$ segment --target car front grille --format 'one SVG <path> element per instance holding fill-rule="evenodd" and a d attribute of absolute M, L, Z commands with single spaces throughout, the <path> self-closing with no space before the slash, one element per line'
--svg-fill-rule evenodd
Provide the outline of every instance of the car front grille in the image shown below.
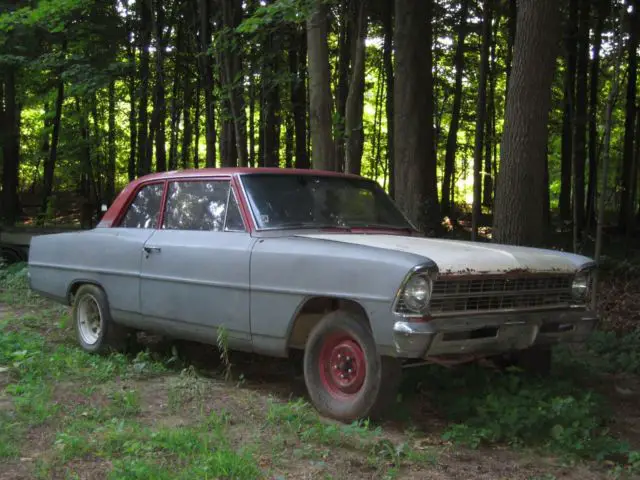
<path fill-rule="evenodd" d="M 505 275 L 487 276 L 467 276 L 463 278 L 449 277 L 441 277 L 434 282 L 430 310 L 433 315 L 461 312 L 488 312 L 504 310 L 522 310 L 540 308 L 565 307 L 571 302 L 571 290 L 573 279 L 573 275 L 541 275 L 529 274 L 520 276 Z"/>

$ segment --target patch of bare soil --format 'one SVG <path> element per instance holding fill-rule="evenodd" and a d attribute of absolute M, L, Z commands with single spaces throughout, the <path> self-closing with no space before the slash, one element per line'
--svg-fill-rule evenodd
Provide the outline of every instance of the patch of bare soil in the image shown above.
<path fill-rule="evenodd" d="M 31 428 L 27 431 L 23 440 L 24 447 L 19 458 L 7 461 L 0 465 L 0 480 L 31 480 L 35 477 L 34 472 L 37 460 L 45 456 L 52 443 L 55 432 L 51 426 L 47 425 L 40 426 Z"/>
<path fill-rule="evenodd" d="M 83 480 L 102 480 L 107 478 L 112 466 L 111 462 L 101 458 L 88 456 L 87 458 L 72 460 L 63 467 L 54 470 L 51 474 L 50 480 L 65 480 L 69 478 L 73 478 L 74 475 Z"/>

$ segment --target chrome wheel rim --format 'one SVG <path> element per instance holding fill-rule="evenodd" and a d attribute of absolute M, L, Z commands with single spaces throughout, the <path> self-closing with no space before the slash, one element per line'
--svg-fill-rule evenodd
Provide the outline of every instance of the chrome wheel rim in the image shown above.
<path fill-rule="evenodd" d="M 79 301 L 77 308 L 77 315 L 78 329 L 83 342 L 89 345 L 94 345 L 100 337 L 102 324 L 102 312 L 96 299 L 91 295 L 84 295 Z"/>

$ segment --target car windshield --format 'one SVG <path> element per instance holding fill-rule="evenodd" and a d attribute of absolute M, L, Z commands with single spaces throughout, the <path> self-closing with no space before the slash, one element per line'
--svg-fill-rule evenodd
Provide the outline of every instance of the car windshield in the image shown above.
<path fill-rule="evenodd" d="M 259 229 L 300 228 L 370 228 L 413 229 L 391 199 L 376 182 L 364 179 L 337 176 L 281 174 L 250 174 L 242 176 L 242 181 Z"/>

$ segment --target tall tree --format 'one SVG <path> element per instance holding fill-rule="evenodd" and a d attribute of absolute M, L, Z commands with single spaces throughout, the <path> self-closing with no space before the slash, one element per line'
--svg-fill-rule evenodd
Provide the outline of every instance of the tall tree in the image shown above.
<path fill-rule="evenodd" d="M 396 132 L 402 132 L 403 137 L 401 142 L 396 142 L 394 151 L 396 184 L 396 201 L 416 227 L 425 232 L 438 231 L 440 223 L 440 210 L 438 200 L 436 178 L 436 162 L 434 142 L 433 119 L 432 34 L 432 0 L 395 0 L 395 38 L 396 44 L 394 102 L 394 128 Z"/>
<path fill-rule="evenodd" d="M 305 72 L 306 66 L 306 36 L 305 32 L 301 31 L 296 27 L 292 35 L 292 40 L 289 51 L 289 66 L 291 78 L 291 97 L 295 135 L 295 166 L 298 168 L 309 168 L 309 161 L 306 144 L 307 137 L 306 126 L 306 111 L 307 105 L 305 92 L 306 78 Z"/>
<path fill-rule="evenodd" d="M 336 166 L 335 152 L 332 135 L 332 114 L 331 109 L 332 101 L 330 82 L 329 54 L 327 41 L 328 25 L 328 8 L 324 0 L 314 0 L 311 13 L 307 21 L 307 37 L 310 108 L 310 124 L 312 153 L 311 154 L 312 164 L 314 168 L 322 170 L 335 170 Z"/>
<path fill-rule="evenodd" d="M 210 51 L 211 45 L 211 29 L 212 15 L 211 2 L 204 0 L 198 0 L 199 29 L 200 63 L 200 83 L 204 92 L 204 98 L 206 153 L 206 167 L 216 167 L 216 136 L 214 86 L 213 70 Z"/>
<path fill-rule="evenodd" d="M 115 188 L 116 166 L 117 155 L 116 134 L 116 96 L 115 79 L 109 83 L 108 92 L 108 149 L 106 174 L 105 197 L 104 199 L 108 206 L 115 198 Z"/>
<path fill-rule="evenodd" d="M 569 12 L 564 35 L 565 61 L 563 103 L 563 114 L 561 162 L 561 171 L 559 205 L 561 219 L 566 220 L 571 219 L 571 202 L 573 143 L 574 139 L 573 134 L 575 99 L 576 91 L 575 87 L 576 81 L 576 74 L 578 31 L 578 0 L 569 0 Z"/>
<path fill-rule="evenodd" d="M 52 193 L 54 180 L 55 166 L 57 160 L 57 156 L 62 118 L 62 110 L 64 99 L 64 81 L 61 67 L 58 71 L 58 79 L 56 93 L 55 110 L 53 122 L 53 128 L 51 138 L 51 144 L 48 157 L 45 159 L 43 175 L 43 195 L 40 214 L 44 215 L 47 213 L 49 200 Z M 62 47 L 62 55 L 66 54 L 66 39 Z"/>
<path fill-rule="evenodd" d="M 598 0 L 596 10 L 596 23 L 594 31 L 593 48 L 593 54 L 590 65 L 589 116 L 588 124 L 589 132 L 588 145 L 589 167 L 589 174 L 586 212 L 588 224 L 587 229 L 593 222 L 595 215 L 598 171 L 598 153 L 597 149 L 598 139 L 597 119 L 598 115 L 598 101 L 600 84 L 599 80 L 600 70 L 600 56 L 603 30 L 605 20 L 610 8 L 610 0 Z"/>
<path fill-rule="evenodd" d="M 394 150 L 394 140 L 395 136 L 394 129 L 394 112 L 393 108 L 394 102 L 394 76 L 392 50 L 393 48 L 394 0 L 386 0 L 385 4 L 383 24 L 384 32 L 383 54 L 386 88 L 386 108 L 387 130 L 387 158 L 389 174 L 389 192 L 391 196 L 395 198 L 395 173 Z"/>
<path fill-rule="evenodd" d="M 589 36 L 590 0 L 580 0 L 579 10 L 576 90 L 575 99 L 575 110 L 573 138 L 573 158 L 572 165 L 574 176 L 573 230 L 574 234 L 574 251 L 577 251 L 583 228 L 584 222 L 585 196 L 585 176 L 586 150 L 588 90 Z"/>
<path fill-rule="evenodd" d="M 494 240 L 502 243 L 540 245 L 544 238 L 544 215 L 543 208 L 544 174 L 548 135 L 547 127 L 551 98 L 551 92 L 559 35 L 559 19 L 558 2 L 554 0 L 520 0 L 518 4 L 517 23 L 512 70 L 508 88 L 502 149 L 503 153 L 497 185 L 494 218 Z"/>
<path fill-rule="evenodd" d="M 465 41 L 468 29 L 467 24 L 467 20 L 469 4 L 469 0 L 461 0 L 460 7 L 460 15 L 457 35 L 457 39 L 454 56 L 454 65 L 455 73 L 453 99 L 451 118 L 447 138 L 444 169 L 444 174 L 442 186 L 442 209 L 444 214 L 449 215 L 452 213 L 455 169 L 455 162 L 458 143 L 457 138 L 459 129 L 462 100 L 462 84 L 464 68 L 464 63 Z"/>
<path fill-rule="evenodd" d="M 239 166 L 244 167 L 248 166 L 248 156 L 246 130 L 246 120 L 243 81 L 242 53 L 239 38 L 231 32 L 239 25 L 242 15 L 242 2 L 238 0 L 223 0 L 223 22 L 229 33 L 226 45 L 226 50 L 223 54 L 223 77 L 229 96 L 229 105 L 232 116 L 233 135 Z"/>
<path fill-rule="evenodd" d="M 368 24 L 367 15 L 367 0 L 359 0 L 356 31 L 354 37 L 355 53 L 345 110 L 345 134 L 346 138 L 345 159 L 345 171 L 360 175 L 364 140 L 363 112 L 364 108 L 365 73 L 365 60 L 367 28 Z"/>
<path fill-rule="evenodd" d="M 151 22 L 152 12 L 148 0 L 138 0 L 141 30 L 139 42 L 140 53 L 140 66 L 139 70 L 140 80 L 138 115 L 138 138 L 137 142 L 138 152 L 137 175 L 140 176 L 150 173 L 151 169 L 151 151 L 149 151 L 148 133 L 148 94 L 150 79 L 150 52 L 151 30 Z"/>
<path fill-rule="evenodd" d="M 489 68 L 489 56 L 492 37 L 491 32 L 492 13 L 491 0 L 485 0 L 483 3 L 483 16 L 482 41 L 479 78 L 479 90 L 476 107 L 476 120 L 474 154 L 474 176 L 472 224 L 472 240 L 476 240 L 480 215 L 481 215 L 482 169 L 482 165 L 483 141 L 485 137 L 487 84 L 487 76 Z"/>
<path fill-rule="evenodd" d="M 155 61 L 156 75 L 154 90 L 154 105 L 151 123 L 151 131 L 155 132 L 156 140 L 155 144 L 156 160 L 156 167 L 157 171 L 165 171 L 167 167 L 165 122 L 166 118 L 165 84 L 164 63 L 164 57 L 165 43 L 163 32 L 165 20 L 164 8 L 161 0 L 148 0 L 150 4 L 149 8 L 155 7 L 155 15 L 152 10 L 152 25 L 156 43 Z"/>
<path fill-rule="evenodd" d="M 15 66 L 4 66 L 4 113 L 3 130 L 0 134 L 4 136 L 2 144 L 3 152 L 2 201 L 1 210 L 3 222 L 8 225 L 12 225 L 17 221 L 19 205 L 18 194 L 20 154 L 20 133 L 21 111 L 17 96 L 17 75 Z"/>
<path fill-rule="evenodd" d="M 634 137 L 634 129 L 637 87 L 638 54 L 637 54 L 640 31 L 640 0 L 632 0 L 628 14 L 629 39 L 627 45 L 628 67 L 628 80 L 626 94 L 623 153 L 623 165 L 621 181 L 619 224 L 622 230 L 626 230 L 630 217 L 634 212 L 635 199 L 631 196 L 632 184 L 632 177 L 638 173 L 633 171 Z"/>

